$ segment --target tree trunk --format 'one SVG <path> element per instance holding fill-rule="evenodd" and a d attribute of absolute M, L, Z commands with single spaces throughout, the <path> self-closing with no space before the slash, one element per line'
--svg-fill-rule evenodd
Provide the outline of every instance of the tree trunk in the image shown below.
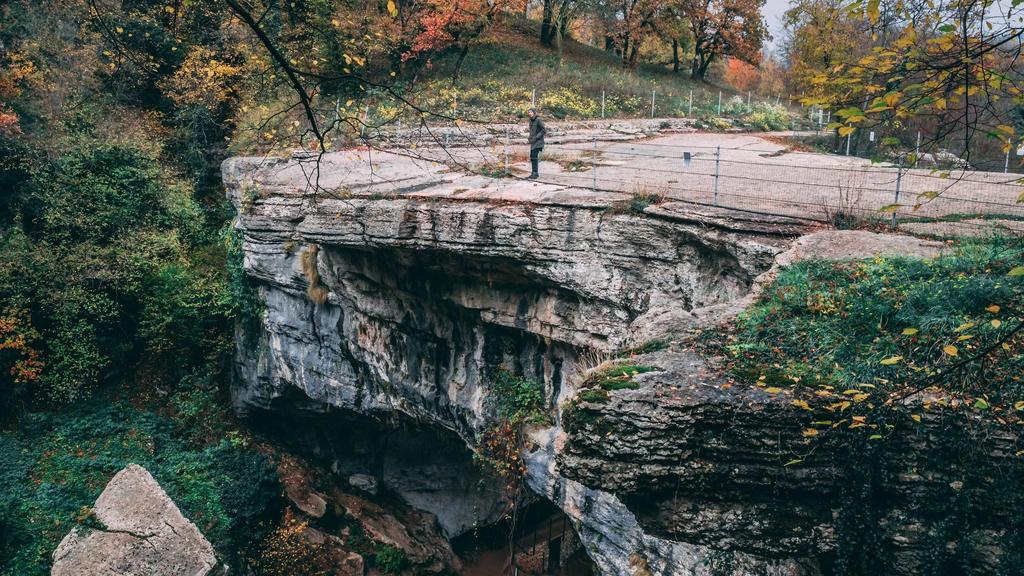
<path fill-rule="evenodd" d="M 694 49 L 694 56 L 691 67 L 691 78 L 695 80 L 705 80 L 707 71 L 714 58 L 714 54 L 706 52 L 699 44 Z"/>
<path fill-rule="evenodd" d="M 673 39 L 672 42 L 673 64 L 673 72 L 678 73 L 680 69 L 679 48 L 679 44 L 677 39 Z"/>
<path fill-rule="evenodd" d="M 456 62 L 453 73 L 453 81 L 458 81 L 461 73 L 461 69 L 468 54 L 470 47 L 468 43 L 463 44 Z"/>
<path fill-rule="evenodd" d="M 556 0 L 544 0 L 542 21 L 541 25 L 540 38 L 542 44 L 546 46 L 551 46 L 554 38 L 554 27 L 552 22 L 553 16 L 553 5 Z"/>

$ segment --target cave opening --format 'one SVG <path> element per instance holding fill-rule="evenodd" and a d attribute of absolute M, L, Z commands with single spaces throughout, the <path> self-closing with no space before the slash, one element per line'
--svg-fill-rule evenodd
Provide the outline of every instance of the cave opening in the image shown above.
<path fill-rule="evenodd" d="M 467 532 L 452 540 L 452 546 L 464 563 L 462 576 L 589 576 L 596 573 L 594 563 L 590 560 L 570 519 L 555 505 L 545 499 L 535 499 L 530 503 L 520 508 L 517 513 L 504 518 L 494 524 Z"/>
<path fill-rule="evenodd" d="M 315 463 L 330 480 L 331 488 L 323 483 L 317 488 L 329 494 L 335 487 L 392 511 L 407 506 L 436 516 L 436 532 L 449 542 L 461 565 L 454 573 L 465 576 L 589 576 L 596 573 L 569 518 L 554 503 L 532 494 L 520 499 L 518 508 L 509 500 L 501 480 L 475 459 L 473 453 L 457 433 L 395 413 L 384 419 L 314 403 L 296 393 L 286 395 L 266 411 L 250 411 L 246 416 L 252 425 L 274 443 Z M 328 533 L 339 532 L 349 524 L 343 517 L 327 515 L 317 521 L 316 527 Z"/>

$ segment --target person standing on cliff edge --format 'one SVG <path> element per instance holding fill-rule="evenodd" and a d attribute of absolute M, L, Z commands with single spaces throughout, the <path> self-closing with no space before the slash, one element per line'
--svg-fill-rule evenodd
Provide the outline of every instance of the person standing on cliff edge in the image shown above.
<path fill-rule="evenodd" d="M 538 173 L 539 163 L 539 153 L 543 150 L 545 142 L 546 128 L 544 122 L 538 115 L 536 109 L 531 108 L 527 111 L 529 119 L 529 132 L 528 141 L 530 145 L 530 156 L 532 171 L 528 179 L 537 179 L 539 175 Z"/>

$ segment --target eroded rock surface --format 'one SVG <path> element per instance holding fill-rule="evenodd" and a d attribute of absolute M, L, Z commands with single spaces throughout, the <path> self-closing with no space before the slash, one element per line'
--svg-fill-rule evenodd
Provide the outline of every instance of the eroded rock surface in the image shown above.
<path fill-rule="evenodd" d="M 127 576 L 203 576 L 211 572 L 217 563 L 213 548 L 194 524 L 187 520 L 147 470 L 132 463 L 114 476 L 96 501 L 92 514 L 97 526 L 75 528 L 63 539 L 53 555 L 52 575 L 57 576 L 79 576 L 87 574 L 115 574 Z"/>
<path fill-rule="evenodd" d="M 382 487 L 435 514 L 450 537 L 495 519 L 505 507 L 493 494 L 471 489 L 483 481 L 469 466 L 452 468 L 450 443 L 417 433 L 418 441 L 444 448 L 433 450 L 404 435 L 393 440 L 418 452 L 397 457 L 391 448 L 354 434 L 341 439 L 322 430 L 356 416 L 381 422 L 408 421 L 456 434 L 459 441 L 474 447 L 491 414 L 488 377 L 500 366 L 542 383 L 555 425 L 532 433 L 527 484 L 565 510 L 603 575 L 737 574 L 812 575 L 823 571 L 817 557 L 835 544 L 832 501 L 839 479 L 828 466 L 785 467 L 783 446 L 798 429 L 791 408 L 755 390 L 725 387 L 696 353 L 668 349 L 645 359 L 661 371 L 639 376 L 640 389 L 614 392 L 606 405 L 574 402 L 578 372 L 617 350 L 723 318 L 744 308 L 780 265 L 812 257 L 847 258 L 878 254 L 935 255 L 942 245 L 900 237 L 854 232 L 813 232 L 800 223 L 671 202 L 631 209 L 626 196 L 554 186 L 500 183 L 377 152 L 371 168 L 358 152 L 327 155 L 316 194 L 309 188 L 308 167 L 295 160 L 231 159 L 223 167 L 229 196 L 239 208 L 246 271 L 256 282 L 266 308 L 258 331 L 240 335 L 234 402 L 243 415 L 293 414 L 310 424 L 289 427 L 288 438 L 302 438 L 343 477 L 372 473 Z M 890 521 L 891 535 L 913 542 L 912 521 Z M 337 424 L 342 431 L 377 428 Z M 921 553 L 911 542 L 907 554 Z"/>

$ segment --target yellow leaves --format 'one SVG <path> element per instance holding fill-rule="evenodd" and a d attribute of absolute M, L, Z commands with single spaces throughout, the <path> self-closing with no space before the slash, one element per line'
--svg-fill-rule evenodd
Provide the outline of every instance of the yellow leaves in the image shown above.
<path fill-rule="evenodd" d="M 880 361 L 880 364 L 887 366 L 894 365 L 902 361 L 904 357 L 900 356 L 891 356 L 893 357 L 886 358 Z"/>
<path fill-rule="evenodd" d="M 985 310 L 991 313 L 995 314 L 1000 312 L 1001 308 L 999 305 L 997 305 L 993 304 L 985 308 Z"/>
<path fill-rule="evenodd" d="M 806 401 L 797 399 L 791 402 L 792 405 L 805 410 L 811 411 L 811 407 L 809 405 Z"/>
<path fill-rule="evenodd" d="M 124 32 L 124 29 L 121 27 L 119 26 L 115 28 L 116 33 L 121 34 L 125 33 Z"/>
<path fill-rule="evenodd" d="M 880 0 L 869 0 L 867 4 L 866 11 L 867 16 L 869 21 L 872 25 L 876 25 L 878 23 L 880 16 Z"/>
<path fill-rule="evenodd" d="M 1016 401 L 1013 406 L 1015 410 L 1020 411 L 1024 411 L 1024 401 Z"/>
<path fill-rule="evenodd" d="M 764 389 L 764 391 L 769 394 L 776 394 L 782 391 L 782 389 L 777 387 L 768 387 Z"/>
<path fill-rule="evenodd" d="M 1015 133 L 1014 127 L 1007 125 L 1004 124 L 995 126 L 995 130 L 1004 134 L 1008 137 L 1012 137 Z"/>
<path fill-rule="evenodd" d="M 853 400 L 858 403 L 863 401 L 867 399 L 870 395 L 866 393 L 861 393 L 853 396 Z"/>
<path fill-rule="evenodd" d="M 181 65 L 174 74 L 160 82 L 161 87 L 177 105 L 199 105 L 213 110 L 229 97 L 232 85 L 240 72 L 239 68 L 218 59 L 215 51 L 202 47 L 194 47 L 189 51 Z"/>
<path fill-rule="evenodd" d="M 990 408 L 990 405 L 985 399 L 979 398 L 973 403 L 973 408 L 979 410 L 986 410 Z"/>
<path fill-rule="evenodd" d="M 843 401 L 838 403 L 830 404 L 827 408 L 828 410 L 833 412 L 838 411 L 842 412 L 849 408 L 853 404 L 848 401 Z"/>
<path fill-rule="evenodd" d="M 807 428 L 802 431 L 803 437 L 807 438 L 819 436 L 819 430 L 812 428 Z"/>
<path fill-rule="evenodd" d="M 844 126 L 839 128 L 838 132 L 839 136 L 844 137 L 849 135 L 853 133 L 855 129 L 853 126 Z"/>
<path fill-rule="evenodd" d="M 169 6 L 165 6 L 164 11 L 168 13 L 169 14 L 175 14 L 175 9 L 173 6 L 167 5 Z"/>
<path fill-rule="evenodd" d="M 975 326 L 975 322 L 967 322 L 963 323 L 953 330 L 956 333 L 962 332 L 971 328 Z"/>
<path fill-rule="evenodd" d="M 1009 271 L 1008 276 L 1013 277 L 1024 276 L 1024 266 L 1017 266 Z"/>
<path fill-rule="evenodd" d="M 904 329 L 903 329 L 901 333 L 902 335 L 911 336 L 916 334 L 920 331 L 916 328 L 909 327 Z"/>
<path fill-rule="evenodd" d="M 1001 325 L 1001 321 L 997 319 L 992 319 L 990 322 L 991 327 L 994 329 L 998 329 Z"/>
<path fill-rule="evenodd" d="M 949 356 L 954 357 L 958 356 L 958 348 L 953 345 L 947 345 L 943 347 L 944 353 Z"/>
<path fill-rule="evenodd" d="M 388 12 L 392 18 L 398 17 L 398 9 L 394 1 L 395 0 L 388 0 L 387 4 L 387 8 Z"/>
<path fill-rule="evenodd" d="M 918 423 L 920 423 L 922 418 L 920 414 L 911 414 L 910 416 L 912 420 Z"/>

